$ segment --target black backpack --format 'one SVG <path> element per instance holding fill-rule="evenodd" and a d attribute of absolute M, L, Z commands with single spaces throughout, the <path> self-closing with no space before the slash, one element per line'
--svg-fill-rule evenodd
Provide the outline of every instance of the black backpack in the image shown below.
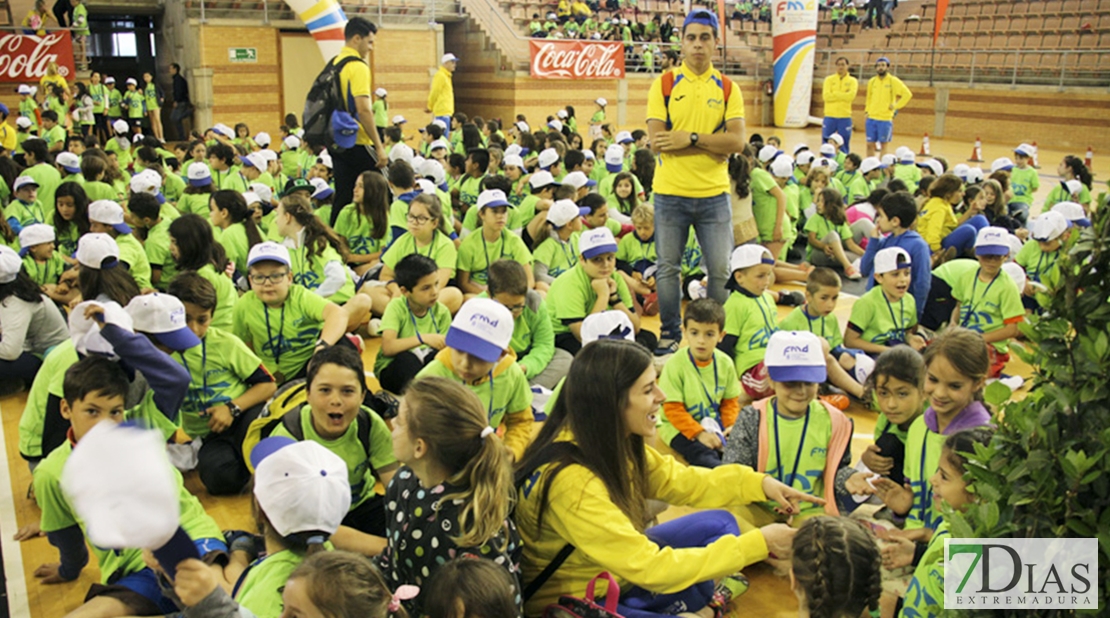
<path fill-rule="evenodd" d="M 315 80 L 306 98 L 303 119 L 304 139 L 309 145 L 326 147 L 330 153 L 341 152 L 353 147 L 359 127 L 357 117 L 348 110 L 339 74 L 349 62 L 356 61 L 363 62 L 361 58 L 349 56 L 336 61 L 329 62 Z"/>

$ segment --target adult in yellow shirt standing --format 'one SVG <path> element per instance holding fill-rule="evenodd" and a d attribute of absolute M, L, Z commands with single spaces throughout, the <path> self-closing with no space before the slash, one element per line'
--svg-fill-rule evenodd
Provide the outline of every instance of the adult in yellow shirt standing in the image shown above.
<path fill-rule="evenodd" d="M 682 30 L 683 63 L 654 80 L 649 92 L 647 122 L 651 148 L 658 156 L 653 185 L 656 216 L 657 284 L 662 330 L 656 354 L 661 355 L 675 352 L 681 339 L 680 306 L 681 300 L 680 281 L 681 263 L 690 227 L 694 227 L 709 277 L 708 295 L 722 303 L 727 299 L 728 258 L 733 247 L 732 216 L 727 160 L 729 155 L 742 149 L 745 142 L 744 104 L 740 88 L 713 67 L 712 60 L 719 30 L 716 14 L 704 9 L 695 9 L 686 17 Z"/>
<path fill-rule="evenodd" d="M 458 59 L 453 53 L 447 53 L 441 59 L 441 65 L 433 78 L 431 90 L 429 94 L 426 111 L 432 114 L 435 120 L 441 120 L 446 128 L 444 132 L 444 138 L 449 137 L 454 111 L 454 100 L 452 74 L 456 70 Z"/>
<path fill-rule="evenodd" d="M 852 105 L 858 93 L 858 80 L 849 74 L 849 60 L 845 57 L 841 57 L 836 60 L 836 74 L 827 76 L 823 83 L 824 118 L 823 120 L 822 143 L 826 143 L 832 134 L 839 134 L 843 139 L 843 143 L 840 148 L 846 154 L 850 152 L 850 141 L 853 127 L 852 114 Z"/>
<path fill-rule="evenodd" d="M 354 57 L 360 59 L 346 64 L 339 73 L 346 111 L 357 118 L 359 125 L 355 146 L 342 152 L 331 152 L 335 185 L 334 204 L 347 204 L 352 201 L 354 186 L 359 176 L 365 171 L 384 167 L 389 162 L 374 122 L 372 107 L 371 73 L 369 65 L 365 60 L 373 47 L 377 26 L 365 18 L 353 17 L 347 23 L 344 30 L 345 44 L 341 51 L 330 63 L 335 64 L 348 57 Z M 334 226 L 336 218 L 341 209 L 337 208 L 333 212 L 329 224 Z"/>
<path fill-rule="evenodd" d="M 868 156 L 881 157 L 884 144 L 891 142 L 893 131 L 893 119 L 896 112 L 906 106 L 912 98 L 912 93 L 899 78 L 889 74 L 890 62 L 887 57 L 880 57 L 876 62 L 876 75 L 868 81 L 865 111 L 867 118 L 865 123 Z"/>

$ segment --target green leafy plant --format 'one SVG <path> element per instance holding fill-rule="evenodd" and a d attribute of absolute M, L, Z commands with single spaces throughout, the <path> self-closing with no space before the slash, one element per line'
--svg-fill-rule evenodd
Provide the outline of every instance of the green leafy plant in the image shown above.
<path fill-rule="evenodd" d="M 999 408 L 998 430 L 989 446 L 980 448 L 969 464 L 968 476 L 979 499 L 966 512 L 946 514 L 953 537 L 1002 538 L 1097 538 L 1101 554 L 1096 578 L 1100 583 L 1099 610 L 1073 612 L 1062 610 L 994 610 L 990 615 L 1022 617 L 1039 616 L 1104 615 L 1110 605 L 1110 426 L 1110 208 L 1100 208 L 1091 227 L 1070 238 L 1062 250 L 1060 284 L 1043 297 L 1045 311 L 1020 327 L 1028 343 L 1016 352 L 1035 369 L 1029 395 L 1020 401 L 1009 401 Z"/>

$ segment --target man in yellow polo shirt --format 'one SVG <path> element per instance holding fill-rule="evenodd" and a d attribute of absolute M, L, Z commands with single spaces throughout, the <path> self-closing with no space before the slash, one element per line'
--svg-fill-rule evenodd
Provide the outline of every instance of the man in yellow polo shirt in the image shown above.
<path fill-rule="evenodd" d="M 441 59 L 441 65 L 433 79 L 432 85 L 428 100 L 426 111 L 433 114 L 434 118 L 441 120 L 446 128 L 444 132 L 444 138 L 449 136 L 452 117 L 454 113 L 454 100 L 452 75 L 457 66 L 458 58 L 452 53 L 447 53 Z"/>
<path fill-rule="evenodd" d="M 655 80 L 649 92 L 647 122 L 651 149 L 659 156 L 653 183 L 656 224 L 656 246 L 658 258 L 657 284 L 662 330 L 657 355 L 675 352 L 681 339 L 681 309 L 680 268 L 689 228 L 694 227 L 709 277 L 709 295 L 723 304 L 727 297 L 728 260 L 733 244 L 728 156 L 743 149 L 745 139 L 744 104 L 740 88 L 713 68 L 712 61 L 720 25 L 715 14 L 705 9 L 695 9 L 685 19 L 682 31 L 683 63 Z M 668 97 L 664 90 L 664 83 L 673 83 Z"/>
<path fill-rule="evenodd" d="M 832 134 L 839 134 L 843 139 L 841 150 L 846 154 L 850 152 L 850 141 L 853 127 L 852 120 L 852 105 L 858 93 L 858 80 L 849 74 L 849 60 L 843 56 L 836 60 L 836 73 L 825 78 L 823 85 L 824 117 L 822 135 L 822 143 L 827 142 Z"/>
<path fill-rule="evenodd" d="M 0 147 L 7 151 L 9 156 L 14 152 L 17 142 L 16 130 L 7 121 L 10 111 L 6 105 L 0 103 Z"/>
<path fill-rule="evenodd" d="M 335 204 L 349 204 L 352 200 L 354 187 L 359 175 L 365 171 L 383 167 L 389 162 L 375 126 L 372 108 L 371 75 L 370 67 L 365 60 L 373 46 L 377 28 L 375 24 L 362 17 L 353 17 L 347 23 L 344 31 L 345 45 L 340 52 L 331 62 L 336 63 L 351 56 L 358 59 L 347 63 L 340 72 L 340 85 L 344 95 L 346 111 L 357 117 L 360 126 L 357 134 L 355 146 L 342 152 L 331 153 L 335 183 Z M 336 208 L 329 223 L 333 225 L 341 209 Z"/>
<path fill-rule="evenodd" d="M 881 157 L 884 144 L 891 142 L 893 131 L 893 119 L 896 112 L 906 106 L 912 98 L 912 93 L 899 78 L 889 74 L 890 60 L 881 56 L 876 62 L 876 75 L 869 80 L 867 90 L 865 111 L 866 115 L 866 131 L 867 151 L 869 157 Z"/>

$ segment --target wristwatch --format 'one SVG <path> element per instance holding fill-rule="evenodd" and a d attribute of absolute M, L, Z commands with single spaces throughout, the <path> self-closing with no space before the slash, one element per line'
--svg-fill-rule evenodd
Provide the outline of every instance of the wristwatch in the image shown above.
<path fill-rule="evenodd" d="M 237 418 L 243 413 L 240 407 L 234 403 L 230 401 L 226 404 L 233 418 Z"/>
<path fill-rule="evenodd" d="M 690 144 L 691 147 L 697 147 L 699 139 L 698 133 L 694 132 L 689 134 Z"/>

